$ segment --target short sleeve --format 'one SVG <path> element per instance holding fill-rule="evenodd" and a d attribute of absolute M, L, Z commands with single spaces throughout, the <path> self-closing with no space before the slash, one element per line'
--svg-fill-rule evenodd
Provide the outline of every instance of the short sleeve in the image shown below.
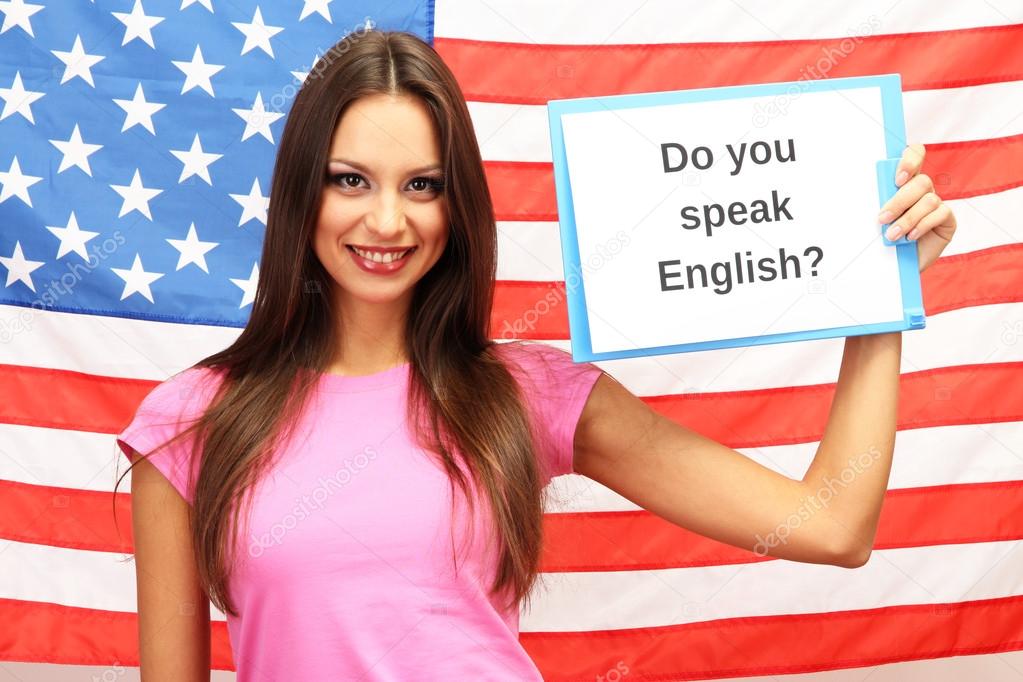
<path fill-rule="evenodd" d="M 591 362 L 576 363 L 569 352 L 545 343 L 515 341 L 499 343 L 500 352 L 515 363 L 508 365 L 522 389 L 537 430 L 539 439 L 538 447 L 549 463 L 551 477 L 573 473 L 573 450 L 575 431 L 588 397 L 602 370 Z"/>
<path fill-rule="evenodd" d="M 222 376 L 219 371 L 203 367 L 190 367 L 159 384 L 143 399 L 131 421 L 118 435 L 116 441 L 122 452 L 132 461 L 131 448 L 146 456 L 201 417 L 214 395 Z M 197 472 L 195 452 L 195 434 L 189 434 L 147 458 L 167 479 L 190 505 L 193 500 Z"/>

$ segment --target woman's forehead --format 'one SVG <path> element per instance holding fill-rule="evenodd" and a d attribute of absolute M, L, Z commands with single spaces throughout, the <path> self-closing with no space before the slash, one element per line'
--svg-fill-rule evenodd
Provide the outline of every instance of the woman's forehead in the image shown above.
<path fill-rule="evenodd" d="M 356 101 L 347 107 L 333 133 L 329 157 L 347 159 L 362 165 L 383 164 L 389 167 L 399 165 L 410 170 L 439 164 L 439 141 L 435 124 L 428 108 L 419 98 L 406 96 L 372 95 Z"/>

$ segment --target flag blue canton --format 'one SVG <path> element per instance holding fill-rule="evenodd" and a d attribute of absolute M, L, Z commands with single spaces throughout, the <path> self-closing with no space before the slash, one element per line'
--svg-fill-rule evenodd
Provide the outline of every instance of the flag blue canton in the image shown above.
<path fill-rule="evenodd" d="M 371 29 L 409 31 L 432 43 L 432 2 L 351 3 L 328 0 L 66 0 L 54 1 L 6 0 L 0 3 L 0 242 L 0 303 L 58 311 L 243 327 L 255 292 L 273 164 L 288 108 L 314 62 L 347 34 Z"/>

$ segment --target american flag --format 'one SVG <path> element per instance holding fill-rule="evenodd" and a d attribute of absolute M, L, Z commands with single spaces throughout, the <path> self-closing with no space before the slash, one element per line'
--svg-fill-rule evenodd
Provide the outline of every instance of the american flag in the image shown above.
<path fill-rule="evenodd" d="M 522 336 L 569 348 L 564 287 L 545 103 L 552 99 L 896 72 L 902 75 L 908 139 L 927 145 L 926 171 L 958 216 L 959 230 L 943 257 L 922 276 L 928 328 L 905 334 L 895 459 L 875 549 L 868 564 L 856 570 L 764 558 L 672 526 L 583 476 L 556 478 L 546 526 L 543 591 L 521 615 L 520 640 L 549 680 L 777 678 L 827 680 L 1020 680 L 1023 672 L 1023 318 L 1023 6 L 1016 2 L 933 3 L 915 0 L 770 4 L 762 1 L 632 3 L 473 1 L 343 3 L 326 0 L 0 0 L 0 275 L 0 371 L 4 393 L 0 431 L 0 660 L 11 679 L 127 679 L 137 675 L 136 605 L 127 480 L 116 500 L 120 534 L 113 524 L 110 492 L 125 463 L 113 440 L 153 385 L 232 342 L 243 325 L 254 294 L 274 151 L 292 97 L 316 58 L 347 33 L 367 27 L 410 30 L 432 43 L 454 72 L 470 105 L 495 203 L 500 235 L 498 285 L 491 336 Z M 795 479 L 803 476 L 823 431 L 841 355 L 842 339 L 821 340 L 596 363 L 659 411 Z M 233 666 L 223 615 L 214 612 L 212 666 L 227 680 Z"/>

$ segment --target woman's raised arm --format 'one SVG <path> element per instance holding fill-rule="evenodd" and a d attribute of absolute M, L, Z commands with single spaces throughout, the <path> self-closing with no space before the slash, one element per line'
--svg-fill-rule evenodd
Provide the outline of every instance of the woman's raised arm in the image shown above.
<path fill-rule="evenodd" d="M 869 559 L 891 468 L 896 428 L 902 334 L 894 333 L 847 337 L 834 398 L 825 431 L 809 469 L 799 481 L 766 468 L 734 450 L 659 415 L 606 374 L 597 380 L 575 430 L 574 469 L 672 523 L 709 537 L 762 554 L 798 561 L 858 567 Z M 882 208 L 878 224 L 891 224 L 890 240 L 905 234 L 917 243 L 921 271 L 934 263 L 956 230 L 956 218 L 935 192 L 931 178 L 920 173 L 926 151 L 922 145 L 910 145 L 905 149 L 895 176 L 899 190 Z"/>

